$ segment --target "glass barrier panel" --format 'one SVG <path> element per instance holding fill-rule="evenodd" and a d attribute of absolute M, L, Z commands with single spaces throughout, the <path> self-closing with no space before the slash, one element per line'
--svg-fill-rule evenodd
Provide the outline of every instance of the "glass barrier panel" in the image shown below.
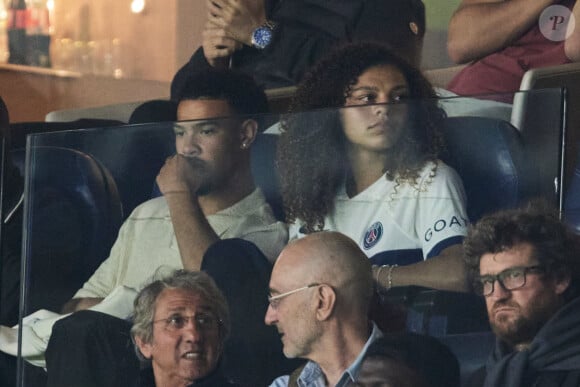
<path fill-rule="evenodd" d="M 410 101 L 384 105 L 369 105 L 253 117 L 225 117 L 174 123 L 156 123 L 28 135 L 26 158 L 24 240 L 20 326 L 30 324 L 29 316 L 44 308 L 47 316 L 55 316 L 107 257 L 123 222 L 139 204 L 163 194 L 154 181 L 167 158 L 175 155 L 177 147 L 184 156 L 184 182 L 199 179 L 195 186 L 203 196 L 226 188 L 235 172 L 248 167 L 278 219 L 284 220 L 284 214 L 294 221 L 289 234 L 297 236 L 324 223 L 324 228 L 334 228 L 352 237 L 375 263 L 413 264 L 437 249 L 437 238 L 455 240 L 454 230 L 464 230 L 468 224 L 495 210 L 517 206 L 539 196 L 560 207 L 563 157 L 564 94 L 560 89 L 527 92 L 508 97 L 514 104 L 483 98 L 450 98 Z M 465 313 L 464 301 L 437 291 L 406 289 L 401 293 L 389 292 L 389 302 L 401 302 L 407 310 L 406 328 L 438 336 L 486 329 L 485 312 Z M 19 386 L 33 386 L 34 372 L 44 364 L 43 351 L 34 355 L 29 348 L 39 338 L 22 329 Z M 398 224 L 415 225 L 408 241 L 390 235 Z M 437 188 L 450 192 L 443 202 L 430 193 Z M 375 198 L 353 212 L 349 202 L 359 202 Z M 253 128 L 267 129 L 252 138 Z M 345 212 L 333 218 L 336 207 Z M 156 265 L 144 265 L 153 274 Z M 47 336 L 37 332 L 46 345 Z M 251 163 L 245 151 L 250 148 Z"/>

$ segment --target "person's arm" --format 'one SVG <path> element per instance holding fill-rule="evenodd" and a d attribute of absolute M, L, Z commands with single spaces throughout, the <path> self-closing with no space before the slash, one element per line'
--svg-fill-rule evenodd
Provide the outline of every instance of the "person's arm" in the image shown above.
<path fill-rule="evenodd" d="M 434 177 L 429 171 L 433 171 L 433 165 L 426 165 L 422 173 L 423 180 L 418 183 L 423 189 L 419 193 L 414 211 L 414 215 L 406 219 L 412 223 L 417 236 L 421 242 L 424 260 L 407 266 L 399 266 L 391 270 L 392 287 L 413 285 L 427 287 L 441 290 L 462 291 L 468 291 L 467 272 L 463 256 L 462 239 L 467 234 L 468 220 L 465 206 L 466 200 L 465 192 L 460 177 L 453 169 L 439 161 Z M 385 267 L 380 273 L 380 282 L 382 286 L 389 287 L 388 275 L 389 270 Z"/>
<path fill-rule="evenodd" d="M 409 286 L 413 285 L 427 287 L 440 290 L 444 290 L 465 292 L 469 291 L 466 267 L 463 258 L 463 249 L 461 244 L 456 244 L 446 248 L 437 256 L 415 264 L 403 266 L 398 266 L 391 269 L 391 287 L 405 286 Z M 374 278 L 382 288 L 389 288 L 389 268 L 380 269 L 380 266 L 373 266 L 373 272 Z"/>
<path fill-rule="evenodd" d="M 579 6 L 580 1 L 577 1 L 573 7 L 572 14 L 575 19 L 575 25 L 573 30 L 570 36 L 566 39 L 564 47 L 566 56 L 570 61 L 575 62 L 580 61 L 580 4 Z M 569 28 L 571 27 L 569 24 Z"/>
<path fill-rule="evenodd" d="M 61 310 L 62 314 L 65 314 L 87 309 L 101 302 L 104 298 L 92 297 L 88 297 L 84 298 L 74 298 L 65 303 Z"/>
<path fill-rule="evenodd" d="M 538 19 L 543 10 L 558 0 L 463 0 L 449 22 L 447 49 L 450 57 L 455 63 L 466 63 L 483 57 L 504 48 L 517 39 L 531 27 Z"/>
<path fill-rule="evenodd" d="M 264 0 L 207 0 L 208 14 L 208 23 L 224 31 L 225 35 L 230 37 L 241 43 L 250 46 L 252 32 L 258 27 L 264 24 L 267 20 L 265 5 Z"/>
<path fill-rule="evenodd" d="M 205 28 L 203 32 L 203 43 L 202 41 L 203 52 L 207 61 L 212 67 L 227 68 L 229 64 L 229 59 L 233 53 L 242 48 L 242 45 L 251 46 L 251 37 L 253 30 L 266 22 L 266 14 L 264 0 L 255 1 L 235 0 L 207 0 L 207 20 Z"/>
<path fill-rule="evenodd" d="M 167 202 L 183 266 L 187 270 L 200 270 L 203 256 L 211 244 L 220 239 L 208 222 L 200 206 L 196 192 L 198 188 L 195 173 L 182 155 L 175 155 L 167 160 L 157 177 L 157 183 Z"/>

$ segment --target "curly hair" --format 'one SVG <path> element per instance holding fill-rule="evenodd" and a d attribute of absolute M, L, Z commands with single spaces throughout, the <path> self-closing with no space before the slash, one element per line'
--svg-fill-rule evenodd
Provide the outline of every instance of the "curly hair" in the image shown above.
<path fill-rule="evenodd" d="M 337 49 L 314 66 L 299 85 L 290 107 L 290 114 L 282 119 L 282 133 L 279 143 L 277 161 L 280 174 L 281 189 L 287 221 L 292 222 L 299 219 L 305 223 L 304 228 L 307 233 L 324 228 L 324 217 L 332 212 L 336 193 L 351 167 L 346 157 L 346 140 L 337 108 L 345 106 L 347 96 L 361 74 L 371 67 L 384 65 L 393 66 L 401 72 L 408 85 L 409 99 L 422 99 L 410 103 L 406 126 L 403 130 L 404 134 L 392 150 L 386 151 L 387 161 L 384 170 L 388 170 L 387 179 L 396 181 L 397 186 L 406 182 L 414 184 L 427 161 L 436 161 L 443 147 L 443 138 L 439 128 L 446 114 L 438 106 L 432 86 L 419 71 L 384 46 L 377 43 L 350 43 Z"/>
<path fill-rule="evenodd" d="M 572 280 L 570 285 L 564 294 L 564 299 L 569 300 L 580 295 L 580 262 L 577 257 L 580 252 L 580 239 L 568 230 L 558 217 L 558 213 L 552 209 L 544 202 L 535 201 L 522 208 L 501 211 L 484 217 L 474 226 L 470 230 L 463 243 L 464 255 L 470 278 L 473 282 L 480 274 L 480 260 L 483 254 L 493 254 L 509 250 L 520 244 L 527 243 L 533 247 L 533 254 L 548 276 L 555 278 L 570 275 Z"/>

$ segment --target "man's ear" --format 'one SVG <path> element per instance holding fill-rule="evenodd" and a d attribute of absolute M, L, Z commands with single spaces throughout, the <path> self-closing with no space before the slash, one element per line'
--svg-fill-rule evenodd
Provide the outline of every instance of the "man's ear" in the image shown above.
<path fill-rule="evenodd" d="M 258 132 L 258 124 L 256 120 L 252 119 L 244 120 L 240 126 L 240 141 L 242 149 L 248 149 L 254 141 L 256 136 Z"/>
<path fill-rule="evenodd" d="M 321 321 L 327 320 L 332 314 L 334 310 L 336 302 L 336 294 L 333 288 L 327 285 L 320 285 L 317 290 L 317 300 L 318 302 L 316 315 L 318 320 Z"/>
<path fill-rule="evenodd" d="M 554 277 L 554 288 L 557 295 L 561 295 L 562 294 L 567 290 L 570 285 L 571 281 L 571 277 L 569 273 L 557 273 Z"/>
<path fill-rule="evenodd" d="M 151 359 L 152 353 L 152 344 L 144 342 L 140 337 L 136 336 L 134 338 L 136 344 L 144 358 L 149 359 Z"/>

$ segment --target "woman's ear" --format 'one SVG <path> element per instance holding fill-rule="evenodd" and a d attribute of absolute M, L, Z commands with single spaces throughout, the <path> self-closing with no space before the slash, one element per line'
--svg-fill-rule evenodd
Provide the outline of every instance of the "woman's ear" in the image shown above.
<path fill-rule="evenodd" d="M 252 119 L 244 120 L 240 126 L 240 139 L 242 149 L 248 149 L 254 141 L 256 136 L 258 132 L 258 124 L 256 120 Z"/>

